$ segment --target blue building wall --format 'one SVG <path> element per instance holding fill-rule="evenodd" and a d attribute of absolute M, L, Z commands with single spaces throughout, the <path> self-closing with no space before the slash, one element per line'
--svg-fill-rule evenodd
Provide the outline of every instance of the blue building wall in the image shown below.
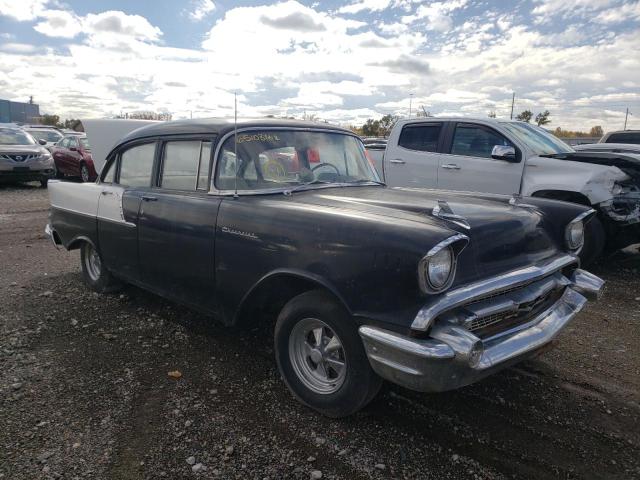
<path fill-rule="evenodd" d="M 34 123 L 40 115 L 39 110 L 39 105 L 19 102 L 14 102 L 0 99 L 0 123 Z"/>

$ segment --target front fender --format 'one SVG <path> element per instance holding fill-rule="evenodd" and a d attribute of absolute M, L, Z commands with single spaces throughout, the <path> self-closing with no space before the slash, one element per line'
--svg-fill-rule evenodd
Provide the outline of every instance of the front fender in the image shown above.
<path fill-rule="evenodd" d="M 523 180 L 521 192 L 523 196 L 533 196 L 537 191 L 548 190 L 568 191 L 582 194 L 588 198 L 591 204 L 595 205 L 613 198 L 612 191 L 615 183 L 626 179 L 629 177 L 616 167 L 584 163 L 567 160 L 539 157 L 535 157 L 527 160 Z"/>

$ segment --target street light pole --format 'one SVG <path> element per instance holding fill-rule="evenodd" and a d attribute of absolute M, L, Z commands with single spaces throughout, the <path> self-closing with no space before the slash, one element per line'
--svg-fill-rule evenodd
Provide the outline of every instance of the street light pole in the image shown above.
<path fill-rule="evenodd" d="M 624 127 L 624 130 L 628 129 L 627 128 L 627 122 L 629 114 L 629 110 L 627 106 L 626 111 Z"/>

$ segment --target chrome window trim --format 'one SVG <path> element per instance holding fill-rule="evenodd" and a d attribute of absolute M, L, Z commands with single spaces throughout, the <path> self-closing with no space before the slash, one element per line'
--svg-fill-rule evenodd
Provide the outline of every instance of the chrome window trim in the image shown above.
<path fill-rule="evenodd" d="M 485 279 L 450 290 L 424 305 L 417 314 L 410 328 L 417 331 L 424 331 L 428 330 L 434 319 L 443 313 L 485 296 L 508 288 L 517 287 L 545 276 L 573 264 L 578 265 L 580 260 L 574 255 L 568 253 L 553 257 L 540 265 L 533 265 Z"/>
<path fill-rule="evenodd" d="M 215 150 L 211 172 L 210 184 L 208 193 L 212 195 L 229 196 L 238 196 L 283 193 L 296 186 L 291 186 L 279 188 L 250 190 L 219 190 L 215 184 L 216 173 L 221 149 L 227 139 L 237 133 L 252 131 L 262 131 L 266 130 L 273 131 L 295 131 L 325 133 L 332 133 L 341 134 L 354 137 L 362 144 L 361 139 L 354 133 L 338 129 L 317 127 L 319 128 L 310 127 L 252 127 L 238 128 L 237 132 L 233 130 L 221 137 L 218 141 Z"/>
<path fill-rule="evenodd" d="M 426 255 L 419 261 L 418 268 L 418 279 L 420 288 L 423 293 L 430 294 L 440 293 L 448 289 L 454 281 L 456 272 L 458 255 L 469 244 L 469 237 L 462 234 L 456 234 L 443 240 L 430 249 Z M 432 286 L 428 278 L 428 264 L 432 257 L 442 250 L 448 247 L 452 247 L 452 265 L 449 277 L 443 286 L 437 289 Z M 453 248 L 455 246 L 458 248 Z"/>

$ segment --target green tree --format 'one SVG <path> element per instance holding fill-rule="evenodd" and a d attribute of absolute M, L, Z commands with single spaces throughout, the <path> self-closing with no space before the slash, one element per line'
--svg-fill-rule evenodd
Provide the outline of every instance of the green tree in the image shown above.
<path fill-rule="evenodd" d="M 525 110 L 516 116 L 516 120 L 523 121 L 529 123 L 533 117 L 533 113 L 529 110 Z"/>
<path fill-rule="evenodd" d="M 604 133 L 602 127 L 598 125 L 599 126 L 595 126 L 590 129 L 590 136 L 595 137 L 602 137 Z"/>
<path fill-rule="evenodd" d="M 380 136 L 387 137 L 390 133 L 393 127 L 399 118 L 398 116 L 387 114 L 380 119 L 378 129 L 378 135 Z"/>
<path fill-rule="evenodd" d="M 59 127 L 63 125 L 60 123 L 60 119 L 58 115 L 53 115 L 45 114 L 41 116 L 40 121 L 41 124 L 46 125 L 54 126 Z"/>
<path fill-rule="evenodd" d="M 542 126 L 551 123 L 551 120 L 549 119 L 550 115 L 550 111 L 546 110 L 545 111 L 540 113 L 536 116 L 535 120 L 538 126 Z"/>
<path fill-rule="evenodd" d="M 379 120 L 368 119 L 362 127 L 362 136 L 379 136 L 380 122 Z"/>

